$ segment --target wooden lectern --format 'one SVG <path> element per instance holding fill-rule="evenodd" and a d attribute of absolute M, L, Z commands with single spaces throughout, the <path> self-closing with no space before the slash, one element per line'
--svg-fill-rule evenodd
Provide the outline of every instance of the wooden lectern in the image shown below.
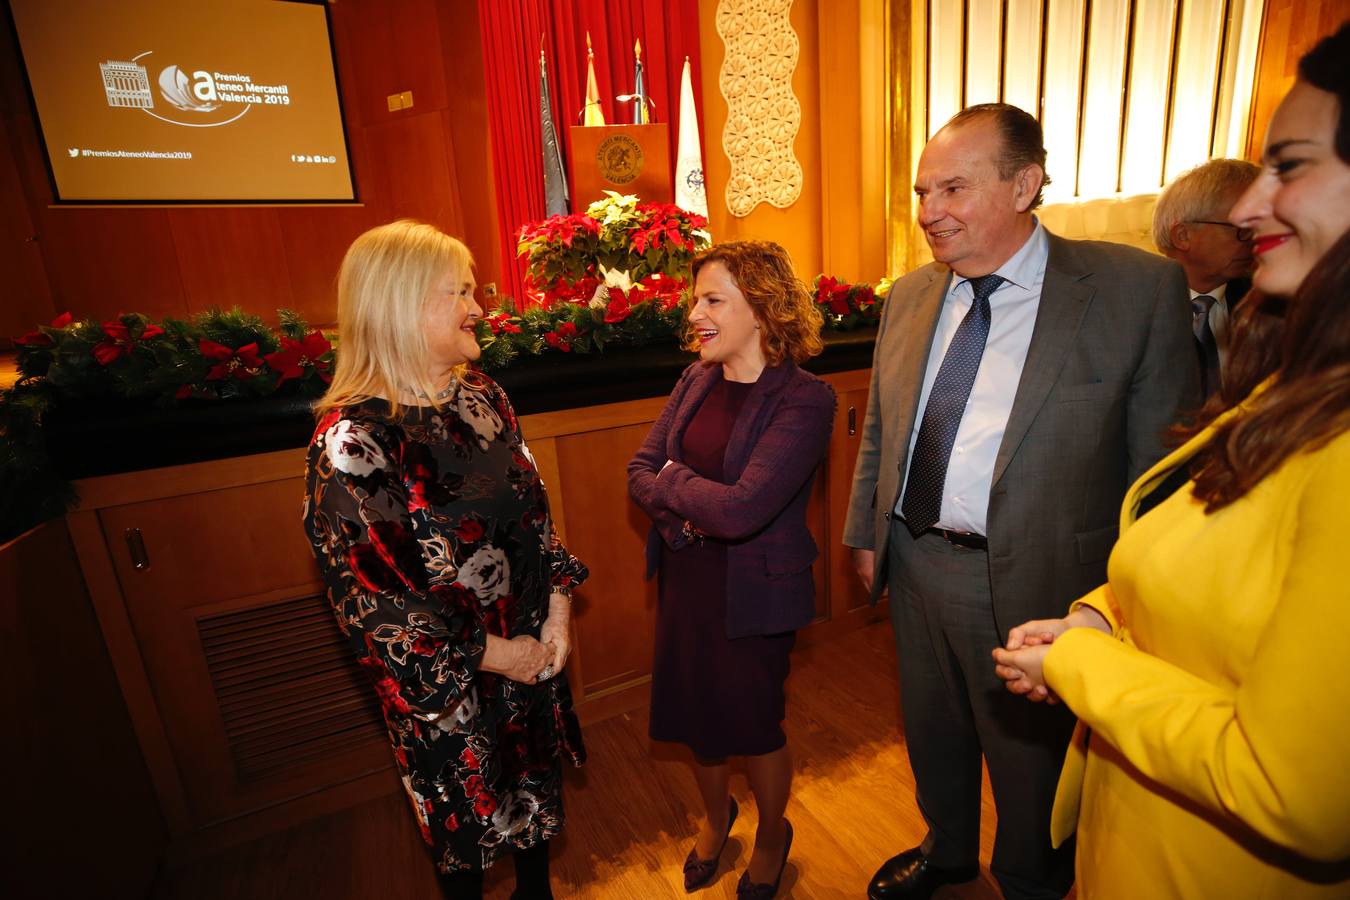
<path fill-rule="evenodd" d="M 611 190 L 621 194 L 636 194 L 642 201 L 670 203 L 673 199 L 672 175 L 666 122 L 641 125 L 571 126 L 572 175 L 571 182 L 573 210 L 582 211 L 593 202 L 604 199 L 604 191 Z"/>

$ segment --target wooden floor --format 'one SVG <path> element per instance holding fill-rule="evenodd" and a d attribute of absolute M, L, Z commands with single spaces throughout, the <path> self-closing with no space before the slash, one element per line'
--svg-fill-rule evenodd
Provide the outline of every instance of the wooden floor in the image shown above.
<path fill-rule="evenodd" d="M 795 653 L 789 686 L 787 731 L 796 759 L 797 774 L 788 813 L 796 835 L 779 898 L 864 898 L 868 879 L 882 860 L 919 842 L 925 831 L 912 799 L 912 778 L 900 733 L 895 658 L 889 623 L 881 622 Z M 569 775 L 566 832 L 553 846 L 554 889 L 556 897 L 637 900 L 683 897 L 681 866 L 696 831 L 697 792 L 682 751 L 648 741 L 646 712 L 610 718 L 585 730 L 590 762 Z M 440 898 L 431 865 L 401 794 L 371 802 L 163 874 L 152 896 L 158 900 L 293 900 L 298 897 L 415 900 Z M 754 804 L 741 771 L 732 782 L 742 808 L 714 884 L 697 897 L 733 898 L 740 871 L 749 859 L 755 819 Z M 985 782 L 980 880 L 938 893 L 943 898 L 998 898 L 988 870 L 995 815 Z M 511 893 L 511 865 L 503 864 L 489 871 L 487 898 L 505 900 Z"/>

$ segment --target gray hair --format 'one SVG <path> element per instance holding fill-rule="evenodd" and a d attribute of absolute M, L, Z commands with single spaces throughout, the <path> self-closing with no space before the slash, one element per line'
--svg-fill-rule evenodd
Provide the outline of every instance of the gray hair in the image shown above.
<path fill-rule="evenodd" d="M 1174 249 L 1171 236 L 1172 226 L 1178 223 L 1226 217 L 1228 209 L 1217 209 L 1216 205 L 1229 196 L 1244 191 L 1255 179 L 1260 171 L 1259 167 L 1245 160 L 1218 158 L 1210 160 L 1183 173 L 1166 186 L 1156 202 L 1152 227 L 1155 245 L 1164 252 Z"/>

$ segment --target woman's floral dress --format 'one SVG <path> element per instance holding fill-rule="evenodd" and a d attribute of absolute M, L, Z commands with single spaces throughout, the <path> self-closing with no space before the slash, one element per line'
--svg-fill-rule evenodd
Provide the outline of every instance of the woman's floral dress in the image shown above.
<path fill-rule="evenodd" d="M 328 413 L 318 425 L 309 450 L 305 523 L 340 627 L 375 684 L 398 767 L 424 837 L 443 872 L 489 865 L 504 853 L 553 837 L 563 826 L 561 761 L 582 764 L 584 751 L 565 674 L 532 686 L 479 670 L 487 635 L 538 637 L 553 586 L 576 587 L 588 570 L 562 547 L 553 530 L 545 490 L 504 391 L 488 378 L 473 374 L 439 412 L 429 406 L 406 409 L 391 423 L 383 400 Z"/>

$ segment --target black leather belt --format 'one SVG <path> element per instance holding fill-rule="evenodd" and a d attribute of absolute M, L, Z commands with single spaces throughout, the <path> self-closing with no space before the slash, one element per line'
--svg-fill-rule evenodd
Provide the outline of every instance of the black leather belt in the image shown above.
<path fill-rule="evenodd" d="M 981 535 L 932 527 L 922 533 L 940 537 L 953 545 L 969 549 L 987 551 L 988 545 L 987 537 Z"/>

